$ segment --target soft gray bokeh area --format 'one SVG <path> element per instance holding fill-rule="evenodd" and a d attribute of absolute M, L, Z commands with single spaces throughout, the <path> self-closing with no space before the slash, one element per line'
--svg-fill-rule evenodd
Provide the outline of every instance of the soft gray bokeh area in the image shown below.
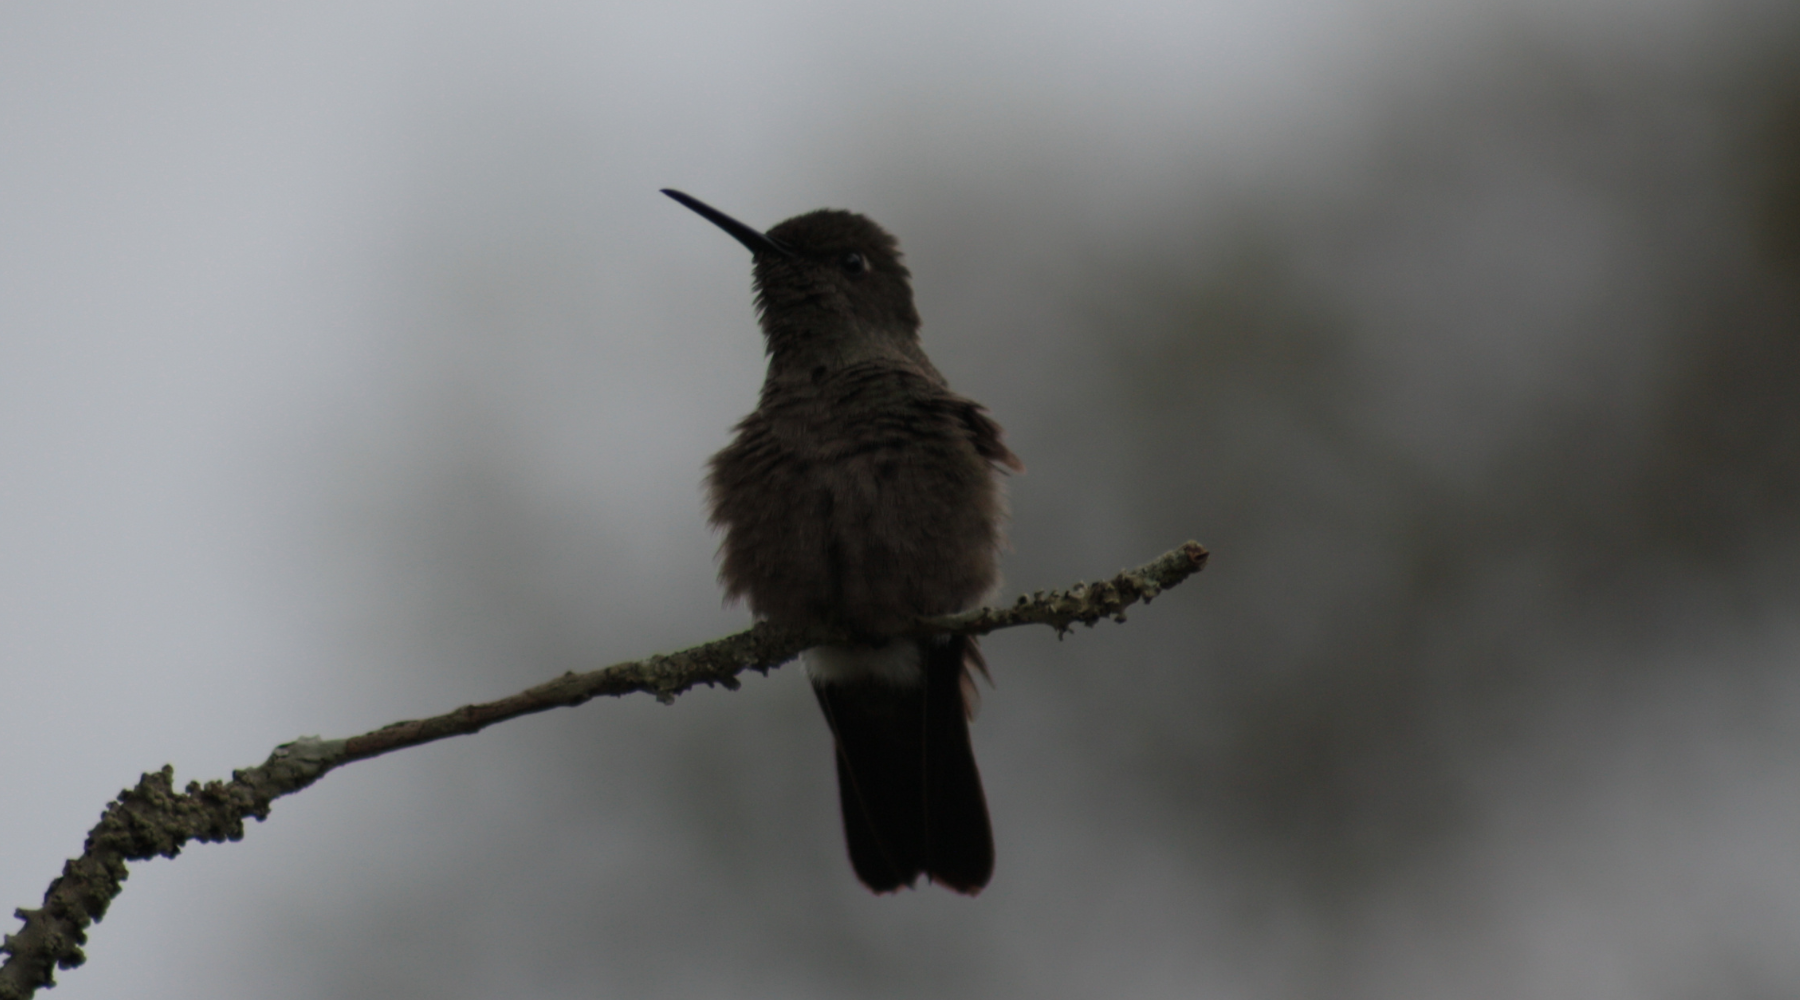
<path fill-rule="evenodd" d="M 975 902 L 935 889 L 875 899 L 854 883 L 839 840 L 827 734 L 797 669 L 679 700 L 602 702 L 348 768 L 276 809 L 244 839 L 138 867 L 57 1000 L 97 997 L 1777 997 L 1800 982 L 1800 71 L 1800 17 L 1778 3 L 1216 2 L 1152 5 L 308 5 L 274 13 L 221 4 L 111 9 L 19 3 L 0 10 L 0 640 L 0 904 L 32 906 L 111 794 L 167 760 L 182 780 L 221 777 L 298 734 L 346 735 L 740 627 L 744 613 L 720 608 L 697 483 L 762 376 L 742 248 L 654 191 L 678 185 L 757 225 L 826 204 L 863 210 L 900 235 L 914 270 L 929 351 L 958 389 L 989 404 L 1032 471 L 1015 482 L 1010 587 L 1058 586 L 1141 561 L 1191 536 L 1216 551 L 1207 572 L 1120 625 L 1069 638 L 1013 631 L 987 643 L 997 683 L 974 730 L 1000 842 L 995 883 Z"/>

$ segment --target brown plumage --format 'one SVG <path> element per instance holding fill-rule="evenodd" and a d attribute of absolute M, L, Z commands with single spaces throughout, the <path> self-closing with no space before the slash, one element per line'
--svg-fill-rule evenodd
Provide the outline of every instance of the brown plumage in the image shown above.
<path fill-rule="evenodd" d="M 735 440 L 712 459 L 708 485 L 713 523 L 724 531 L 720 574 L 729 596 L 744 599 L 756 615 L 779 623 L 839 627 L 858 639 L 856 645 L 812 650 L 808 671 L 834 736 L 844 827 L 854 870 L 878 893 L 913 884 L 920 873 L 963 893 L 976 894 L 992 875 L 993 849 L 985 802 L 968 738 L 969 670 L 983 668 L 972 638 L 899 639 L 917 616 L 956 612 L 977 604 L 995 583 L 1004 502 L 996 470 L 1022 468 L 981 406 L 952 392 L 918 345 L 919 320 L 895 238 L 861 214 L 825 209 L 786 220 L 764 235 L 678 192 L 666 192 L 730 232 L 753 251 L 759 317 L 770 360 L 758 407 L 738 425 Z"/>

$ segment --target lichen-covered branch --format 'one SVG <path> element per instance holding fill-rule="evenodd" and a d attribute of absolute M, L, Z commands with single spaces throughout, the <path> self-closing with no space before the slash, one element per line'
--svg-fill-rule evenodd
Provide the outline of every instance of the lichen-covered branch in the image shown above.
<path fill-rule="evenodd" d="M 88 924 L 101 919 L 127 876 L 126 862 L 176 856 L 189 841 L 213 842 L 242 839 L 245 818 L 266 819 L 274 798 L 301 790 L 342 764 L 481 729 L 508 719 L 585 702 L 597 696 L 646 692 L 665 702 L 698 685 L 738 686 L 737 675 L 749 669 L 765 673 L 815 645 L 850 640 L 828 631 L 784 628 L 761 622 L 747 630 L 682 651 L 559 677 L 498 701 L 464 706 L 444 715 L 396 723 L 347 739 L 304 738 L 278 747 L 262 765 L 234 772 L 231 782 L 189 783 L 183 793 L 175 792 L 172 766 L 148 774 L 109 805 L 87 839 L 81 856 L 66 862 L 62 875 L 51 883 L 42 908 L 15 910 L 25 927 L 0 942 L 0 1000 L 27 1000 L 41 987 L 54 986 L 53 971 L 81 965 Z M 983 634 L 1019 625 L 1046 624 L 1065 634 L 1074 622 L 1092 625 L 1104 617 L 1123 622 L 1125 608 L 1174 586 L 1203 567 L 1208 551 L 1191 541 L 1145 565 L 1099 582 L 1019 597 L 1017 604 L 919 621 L 918 634 Z"/>
<path fill-rule="evenodd" d="M 1140 601 L 1148 603 L 1164 590 L 1175 586 L 1204 566 L 1209 552 L 1196 542 L 1190 541 L 1135 569 L 1122 571 L 1110 579 L 1091 583 L 1078 583 L 1064 590 L 1042 591 L 1020 596 L 1014 605 L 1003 608 L 984 607 L 961 613 L 924 620 L 922 632 L 981 635 L 1001 629 L 1026 624 L 1046 624 L 1065 634 L 1076 621 L 1090 627 L 1105 617 L 1124 623 L 1126 608 Z"/>

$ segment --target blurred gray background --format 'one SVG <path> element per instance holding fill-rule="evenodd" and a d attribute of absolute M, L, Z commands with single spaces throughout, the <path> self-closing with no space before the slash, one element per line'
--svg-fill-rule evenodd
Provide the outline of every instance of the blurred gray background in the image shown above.
<path fill-rule="evenodd" d="M 745 613 L 720 606 L 699 488 L 702 464 L 754 400 L 762 372 L 743 249 L 655 191 L 677 185 L 759 226 L 823 205 L 861 209 L 900 235 L 915 273 L 928 350 L 959 390 L 988 404 L 1031 469 L 1016 480 L 1008 589 L 1059 586 L 1140 562 L 1192 536 L 1216 552 L 1208 571 L 1117 627 L 998 634 L 987 643 L 996 683 L 974 732 L 1000 840 L 997 878 L 975 902 L 935 889 L 876 899 L 858 887 L 841 852 L 827 733 L 798 669 L 676 702 L 603 701 L 350 767 L 277 807 L 245 840 L 139 866 L 56 998 L 702 997 L 1767 998 L 1800 995 L 1800 8 L 1736 0 L 1200 0 L 1178 4 L 51 4 L 0 6 L 0 905 L 34 905 L 110 795 L 166 761 L 182 780 L 223 777 L 298 734 L 347 735 L 739 628 Z"/>

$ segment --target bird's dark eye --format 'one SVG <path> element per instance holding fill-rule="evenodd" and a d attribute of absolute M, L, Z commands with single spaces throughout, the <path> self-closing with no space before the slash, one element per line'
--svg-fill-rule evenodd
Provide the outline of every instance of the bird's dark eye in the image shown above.
<path fill-rule="evenodd" d="M 846 272 L 852 274 L 862 274 L 868 270 L 867 262 L 861 254 L 856 252 L 847 252 L 841 259 L 840 264 Z"/>

